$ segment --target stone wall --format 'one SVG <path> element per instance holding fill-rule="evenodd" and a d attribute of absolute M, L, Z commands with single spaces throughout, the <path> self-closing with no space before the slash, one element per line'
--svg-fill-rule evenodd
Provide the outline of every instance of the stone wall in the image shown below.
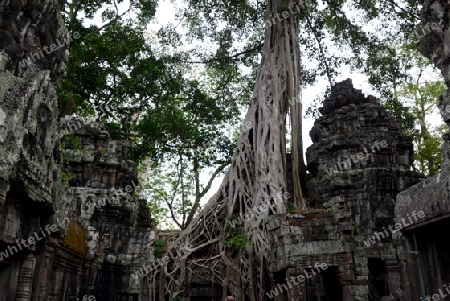
<path fill-rule="evenodd" d="M 324 101 L 323 106 L 320 110 L 323 115 L 317 119 L 310 133 L 313 143 L 307 150 L 306 157 L 310 175 L 306 191 L 310 208 L 306 210 L 294 211 L 283 217 L 274 216 L 269 224 L 274 252 L 274 259 L 270 268 L 274 275 L 275 283 L 282 284 L 292 277 L 297 277 L 308 271 L 313 271 L 315 264 L 326 263 L 329 269 L 298 285 L 294 285 L 282 296 L 277 300 L 310 300 L 313 296 L 320 300 L 393 300 L 399 297 L 399 272 L 391 233 L 387 227 L 395 224 L 394 215 L 395 194 L 420 181 L 421 176 L 412 171 L 413 153 L 412 139 L 404 134 L 398 122 L 394 120 L 377 99 L 371 96 L 365 97 L 360 90 L 354 89 L 350 79 L 337 84 L 332 88 L 330 97 Z"/>
<path fill-rule="evenodd" d="M 57 146 L 54 138 L 57 134 L 57 94 L 53 81 L 64 73 L 64 59 L 67 55 L 67 46 L 62 47 L 51 56 L 45 56 L 35 62 L 21 63 L 29 55 L 40 50 L 44 46 L 68 35 L 59 12 L 60 4 L 53 0 L 41 1 L 26 0 L 22 1 L 0 1 L 0 155 L 0 250 L 3 254 L 0 263 L 0 300 L 30 300 L 37 297 L 33 294 L 35 278 L 38 273 L 36 268 L 41 259 L 40 255 L 45 244 L 53 238 L 43 239 L 41 231 L 47 225 L 56 224 L 57 229 L 63 229 L 63 220 L 54 220 L 52 216 L 54 200 L 63 197 L 64 192 L 59 182 L 59 169 L 57 157 Z"/>
<path fill-rule="evenodd" d="M 395 210 L 397 220 L 404 218 L 412 212 L 424 211 L 425 218 L 414 222 L 407 227 L 403 227 L 395 241 L 401 270 L 402 282 L 402 300 L 410 300 L 419 296 L 425 300 L 442 298 L 441 292 L 446 293 L 444 285 L 448 286 L 450 281 L 450 249 L 448 243 L 450 236 L 446 230 L 450 225 L 450 173 L 450 143 L 449 134 L 445 134 L 442 149 L 442 168 L 440 173 L 398 194 Z M 435 0 L 437 1 L 422 1 L 421 21 L 417 26 L 416 30 L 421 33 L 417 49 L 426 57 L 432 60 L 441 71 L 447 88 L 440 98 L 439 109 L 444 120 L 449 126 L 450 122 L 450 36 L 449 21 L 450 17 L 448 1 Z"/>
<path fill-rule="evenodd" d="M 372 211 L 382 204 L 394 201 L 395 195 L 391 195 L 391 191 L 400 191 L 416 182 L 419 178 L 417 174 L 412 172 L 413 152 L 412 138 L 404 135 L 399 123 L 394 119 L 380 103 L 378 99 L 372 96 L 365 97 L 360 90 L 354 89 L 349 79 L 332 87 L 331 96 L 323 101 L 323 107 L 318 110 L 323 114 L 316 121 L 310 132 L 313 145 L 308 148 L 306 154 L 308 169 L 311 177 L 307 185 L 307 193 L 312 206 L 328 201 L 332 197 L 342 195 L 352 196 L 356 193 L 363 194 L 371 198 L 368 202 Z M 385 199 L 374 192 L 381 190 L 389 196 L 390 200 Z M 358 159 L 357 153 L 363 153 L 362 159 Z M 379 146 L 384 139 L 386 147 Z M 393 210 L 392 204 L 389 210 Z"/>
<path fill-rule="evenodd" d="M 145 200 L 134 196 L 136 189 L 140 187 L 137 178 L 137 169 L 134 163 L 127 159 L 130 148 L 127 142 L 111 140 L 109 134 L 101 123 L 87 123 L 82 118 L 66 118 L 62 120 L 61 129 L 72 130 L 73 136 L 69 139 L 62 139 L 65 147 L 61 154 L 64 165 L 63 171 L 71 175 L 65 198 L 55 202 L 55 216 L 65 219 L 68 229 L 63 240 L 54 242 L 51 249 L 59 250 L 48 257 L 55 257 L 52 265 L 45 266 L 51 271 L 59 271 L 63 275 L 73 275 L 74 278 L 66 289 L 58 292 L 59 299 L 61 291 L 72 292 L 74 296 L 94 295 L 97 300 L 139 300 L 143 293 L 143 277 L 139 276 L 133 277 L 132 274 L 141 269 L 153 255 L 153 249 L 147 245 L 155 240 L 156 235 Z M 63 287 L 69 276 L 65 276 L 60 279 L 45 279 L 50 286 Z M 74 270 L 70 263 L 74 257 L 78 258 L 78 268 Z"/>
<path fill-rule="evenodd" d="M 135 196 L 135 188 L 138 184 L 136 166 L 127 158 L 130 148 L 127 143 L 111 140 L 103 125 L 96 123 L 88 123 L 76 118 L 65 118 L 59 122 L 58 99 L 55 81 L 65 74 L 65 62 L 71 37 L 75 37 L 76 33 L 68 33 L 60 13 L 63 0 L 0 0 L 0 155 L 0 272 L 0 301 L 19 300 L 81 300 L 86 296 L 92 296 L 99 300 L 138 300 L 139 296 L 146 298 L 142 277 L 131 277 L 154 254 L 150 243 L 156 238 L 146 201 Z M 67 150 L 60 152 L 59 148 L 62 137 L 71 132 L 80 140 L 81 148 L 77 149 L 66 143 Z M 76 177 L 67 182 L 67 176 L 72 174 Z"/>

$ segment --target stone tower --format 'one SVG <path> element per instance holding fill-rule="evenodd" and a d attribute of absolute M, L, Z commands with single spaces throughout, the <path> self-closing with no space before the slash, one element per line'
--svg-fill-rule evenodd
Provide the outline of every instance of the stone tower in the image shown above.
<path fill-rule="evenodd" d="M 330 97 L 325 100 L 321 109 L 322 116 L 316 120 L 310 133 L 313 143 L 308 149 L 306 154 L 309 174 L 306 193 L 309 200 L 309 209 L 302 211 L 293 211 L 285 217 L 273 217 L 270 226 L 276 247 L 274 253 L 277 259 L 273 261 L 272 269 L 279 289 L 290 279 L 301 279 L 302 275 L 313 275 L 304 281 L 287 288 L 278 300 L 319 300 L 379 300 L 394 297 L 399 288 L 399 274 L 391 232 L 388 227 L 395 225 L 394 214 L 395 197 L 398 192 L 405 189 L 418 181 L 421 176 L 411 170 L 413 159 L 412 138 L 405 136 L 398 122 L 392 118 L 377 98 L 370 96 L 366 97 L 354 87 L 349 79 L 332 87 Z M 328 268 L 317 273 L 314 267 L 324 263 Z"/>

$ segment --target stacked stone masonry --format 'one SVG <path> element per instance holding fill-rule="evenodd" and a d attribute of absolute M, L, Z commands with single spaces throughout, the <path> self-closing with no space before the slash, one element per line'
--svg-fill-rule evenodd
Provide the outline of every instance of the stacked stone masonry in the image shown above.
<path fill-rule="evenodd" d="M 412 139 L 404 135 L 398 122 L 394 120 L 377 99 L 371 96 L 365 97 L 360 90 L 354 89 L 350 79 L 335 85 L 320 110 L 323 115 L 317 119 L 310 133 L 313 143 L 306 152 L 309 175 L 306 193 L 309 200 L 309 209 L 291 212 L 285 216 L 274 216 L 269 224 L 274 247 L 274 259 L 270 269 L 279 285 L 304 273 L 311 273 L 316 264 L 326 263 L 329 268 L 310 279 L 285 291 L 277 300 L 385 300 L 398 300 L 401 293 L 399 268 L 397 262 L 392 233 L 384 230 L 395 224 L 394 213 L 395 197 L 397 193 L 418 182 L 422 176 L 412 171 L 413 153 Z"/>
<path fill-rule="evenodd" d="M 84 296 L 93 296 L 98 300 L 150 300 L 146 277 L 133 277 L 143 266 L 155 260 L 152 244 L 157 237 L 145 202 L 134 195 L 138 184 L 136 167 L 129 159 L 130 144 L 112 140 L 102 123 L 86 123 L 82 118 L 67 117 L 60 120 L 55 81 L 65 75 L 68 44 L 36 60 L 28 60 L 44 47 L 70 38 L 60 13 L 62 1 L 56 0 L 0 1 L 0 154 L 0 223 L 0 301 L 18 300 L 51 301 L 82 300 Z M 420 175 L 412 171 L 413 153 L 412 139 L 403 134 L 398 122 L 391 117 L 375 97 L 366 97 L 347 80 L 334 86 L 320 111 L 323 116 L 318 119 L 310 133 L 313 144 L 307 151 L 309 177 L 304 189 L 309 201 L 307 210 L 293 211 L 286 215 L 272 216 L 268 224 L 273 248 L 272 261 L 269 267 L 273 288 L 285 286 L 286 290 L 275 296 L 274 300 L 403 301 L 433 295 L 450 283 L 449 234 L 442 230 L 450 227 L 450 136 L 446 136 L 442 150 L 443 166 L 441 173 L 424 181 Z M 420 37 L 418 49 L 442 71 L 447 87 L 450 86 L 450 45 L 448 0 L 424 1 L 420 27 L 435 22 L 442 29 Z M 221 295 L 220 288 L 197 278 L 198 286 L 191 286 L 191 301 Z M 311 275 L 317 263 L 324 263 L 329 267 L 298 285 L 285 285 L 290 278 L 305 274 Z M 442 95 L 439 106 L 445 122 L 450 123 L 450 93 L 448 89 Z M 70 133 L 80 142 L 80 149 L 63 138 Z M 401 221 L 415 212 L 423 212 L 424 218 L 411 218 L 407 224 Z M 400 224 L 400 230 L 393 233 L 385 229 Z M 62 140 L 68 145 L 61 153 L 59 147 Z M 37 242 L 24 244 L 30 238 L 36 237 Z M 67 186 L 63 179 L 72 174 Z"/>
<path fill-rule="evenodd" d="M 103 125 L 96 123 L 88 123 L 78 118 L 63 118 L 60 122 L 55 81 L 65 74 L 65 61 L 68 56 L 68 44 L 64 45 L 50 54 L 29 59 L 43 48 L 69 38 L 61 14 L 61 0 L 23 0 L 19 1 L 0 1 L 0 154 L 0 272 L 0 301 L 21 300 L 47 300 L 56 301 L 81 300 L 86 296 L 93 296 L 97 300 L 137 300 L 146 294 L 142 279 L 130 277 L 153 255 L 152 248 L 147 246 L 155 239 L 155 232 L 145 200 L 136 197 L 134 191 L 138 184 L 136 166 L 127 158 L 130 148 L 126 143 L 111 140 Z M 69 149 L 60 153 L 59 146 L 65 136 L 71 133 L 80 140 L 82 149 Z M 66 184 L 64 179 L 72 173 L 76 176 Z"/>

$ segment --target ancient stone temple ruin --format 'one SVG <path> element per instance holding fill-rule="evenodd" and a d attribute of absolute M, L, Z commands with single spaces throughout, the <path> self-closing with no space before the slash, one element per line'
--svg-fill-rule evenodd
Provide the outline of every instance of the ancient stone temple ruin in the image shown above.
<path fill-rule="evenodd" d="M 387 226 L 394 224 L 394 207 L 396 194 L 420 180 L 419 175 L 411 171 L 413 156 L 412 138 L 405 136 L 399 125 L 380 104 L 379 100 L 371 96 L 365 97 L 360 90 L 353 88 L 351 79 L 333 86 L 331 96 L 325 100 L 321 109 L 322 116 L 318 118 L 310 132 L 313 143 L 307 150 L 307 162 L 310 175 L 307 184 L 307 194 L 310 199 L 309 208 L 303 211 L 294 211 L 284 216 L 273 216 L 270 225 L 276 258 L 271 267 L 277 281 L 276 287 L 280 294 L 279 300 L 377 300 L 397 293 L 399 289 L 399 272 L 392 234 Z M 304 275 L 312 276 L 298 285 L 285 281 Z M 325 263 L 328 268 L 318 273 L 312 268 Z"/>
<path fill-rule="evenodd" d="M 407 226 L 403 227 L 395 241 L 401 272 L 402 300 L 418 299 L 418 295 L 424 300 L 447 300 L 450 295 L 450 246 L 449 241 L 450 235 L 447 230 L 450 224 L 450 162 L 450 135 L 446 133 L 442 150 L 442 166 L 441 173 L 421 182 L 397 195 L 395 210 L 396 219 L 404 218 L 413 212 L 423 211 L 426 218 L 414 222 Z M 445 122 L 450 126 L 450 60 L 450 54 L 449 50 L 450 44 L 449 33 L 448 4 L 444 1 L 424 1 L 419 28 L 429 24 L 440 24 L 443 28 L 442 32 L 424 36 L 420 38 L 417 48 L 425 56 L 432 59 L 434 63 L 442 72 L 447 89 L 440 97 L 439 109 Z"/>
<path fill-rule="evenodd" d="M 49 45 L 69 36 L 61 18 L 59 1 L 47 0 L 40 4 L 35 1 L 1 1 L 0 6 L 0 151 L 2 155 L 0 169 L 0 300 L 92 300 L 91 295 L 98 300 L 137 300 L 142 288 L 132 273 L 140 269 L 147 260 L 147 246 L 155 234 L 146 202 L 134 196 L 134 188 L 138 185 L 136 165 L 127 158 L 130 148 L 126 143 L 111 140 L 103 125 L 94 123 L 89 124 L 78 118 L 65 118 L 59 122 L 57 94 L 54 82 L 65 74 L 66 47 L 61 48 L 49 55 L 36 60 L 29 60 L 34 50 L 44 45 Z M 64 138 L 69 133 L 73 133 L 73 144 Z M 63 183 L 71 173 L 76 177 L 68 183 Z M 60 143 L 66 143 L 66 150 L 59 152 Z M 24 28 L 28 31 L 16 30 Z"/>
<path fill-rule="evenodd" d="M 76 138 L 73 143 L 65 146 L 62 155 L 67 162 L 67 172 L 72 173 L 64 200 L 56 203 L 58 207 L 55 215 L 65 220 L 68 230 L 62 242 L 53 247 L 59 251 L 55 255 L 53 270 L 57 270 L 62 274 L 67 286 L 64 290 L 78 296 L 80 289 L 86 295 L 95 296 L 97 300 L 137 300 L 141 291 L 139 279 L 134 273 L 146 264 L 149 254 L 148 244 L 155 239 L 155 232 L 145 200 L 133 196 L 133 192 L 138 188 L 137 171 L 135 164 L 127 158 L 130 148 L 129 143 L 111 140 L 104 126 L 98 123 L 85 123 L 81 118 L 65 118 L 61 128 L 71 129 Z M 73 288 L 68 284 L 77 283 Z M 49 280 L 43 279 L 43 284 Z"/>
<path fill-rule="evenodd" d="M 159 235 L 152 222 L 145 200 L 138 197 L 136 191 L 140 187 L 136 165 L 129 159 L 130 143 L 112 140 L 104 125 L 75 117 L 59 118 L 58 104 L 55 82 L 65 74 L 66 46 L 36 60 L 29 59 L 34 50 L 69 36 L 60 14 L 60 0 L 24 1 L 0 2 L 0 152 L 3 156 L 0 161 L 0 301 L 20 300 L 47 301 L 102 300 L 110 301 L 166 300 L 165 296 L 158 294 L 162 286 L 162 270 L 149 277 L 148 266 L 156 260 L 153 246 Z M 398 122 L 389 115 L 377 98 L 365 95 L 353 87 L 350 79 L 332 86 L 330 97 L 324 100 L 321 113 L 310 133 L 313 143 L 306 152 L 308 174 L 304 186 L 308 203 L 306 209 L 270 216 L 267 225 L 271 247 L 269 265 L 257 268 L 267 271 L 266 300 L 337 301 L 404 301 L 424 299 L 428 296 L 450 294 L 450 259 L 449 234 L 444 230 L 449 226 L 450 206 L 450 135 L 444 137 L 442 173 L 425 180 L 412 170 L 413 156 L 412 138 L 406 137 Z M 188 301 L 221 299 L 228 294 L 210 274 L 194 269 L 183 293 Z M 417 48 L 442 70 L 447 86 L 450 87 L 449 34 L 423 36 Z M 432 22 L 448 25 L 448 18 L 443 13 L 444 1 L 424 2 L 422 25 Z M 446 123 L 450 125 L 450 93 L 448 89 L 441 97 L 440 110 Z M 235 272 L 235 278 L 249 277 Z"/>
<path fill-rule="evenodd" d="M 61 155 L 65 164 L 64 172 L 73 174 L 68 187 L 57 196 L 46 200 L 40 200 L 26 194 L 27 182 L 11 181 L 2 208 L 2 217 L 4 221 L 2 230 L 3 240 L 2 249 L 9 251 L 3 256 L 0 278 L 1 288 L 4 293 L 1 300 L 50 300 L 75 300 L 93 296 L 98 300 L 137 300 L 141 290 L 139 277 L 131 274 L 141 269 L 148 260 L 148 244 L 155 239 L 155 232 L 145 200 L 139 199 L 132 194 L 138 184 L 136 167 L 127 157 L 130 148 L 125 142 L 111 140 L 103 125 L 96 123 L 85 123 L 81 118 L 64 118 L 59 128 L 71 130 L 75 138 L 66 145 Z M 18 241 L 29 237 L 46 238 L 18 251 Z M 56 230 L 51 236 L 40 230 L 51 224 Z M 53 186 L 35 187 L 36 194 Z M 36 182 L 45 177 L 41 174 L 37 174 Z M 61 184 L 57 178 L 53 187 Z"/>

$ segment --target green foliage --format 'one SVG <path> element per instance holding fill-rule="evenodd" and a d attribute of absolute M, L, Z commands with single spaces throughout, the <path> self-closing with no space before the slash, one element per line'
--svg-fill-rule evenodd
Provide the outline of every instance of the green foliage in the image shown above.
<path fill-rule="evenodd" d="M 166 251 L 167 242 L 163 239 L 159 239 L 155 241 L 154 250 L 154 254 L 156 258 L 162 258 L 163 255 Z"/>
<path fill-rule="evenodd" d="M 224 163 L 229 161 L 234 144 L 227 136 L 228 128 L 237 124 L 240 102 L 236 99 L 248 99 L 248 92 L 242 93 L 241 82 L 243 78 L 236 65 L 216 64 L 199 69 L 187 62 L 191 53 L 181 41 L 175 26 L 170 24 L 152 36 L 147 33 L 147 23 L 154 15 L 157 1 L 147 0 L 130 0 L 129 15 L 115 9 L 114 0 L 68 0 L 64 9 L 67 26 L 71 32 L 79 32 L 81 37 L 70 44 L 70 55 L 67 64 L 67 77 L 61 80 L 59 98 L 62 115 L 75 113 L 81 116 L 94 117 L 106 124 L 112 139 L 131 140 L 133 147 L 129 158 L 137 162 L 151 162 L 152 168 L 160 168 L 159 172 L 149 171 L 148 183 L 156 182 L 162 184 L 149 192 L 150 197 L 155 197 L 156 191 L 160 192 L 168 187 L 176 192 L 173 214 L 185 216 L 179 227 L 186 227 L 200 207 L 200 199 L 211 186 L 200 181 L 198 175 L 209 168 L 221 170 Z M 168 213 L 167 204 L 157 193 L 157 199 L 149 205 L 155 217 Z M 86 21 L 101 14 L 103 26 L 86 25 Z M 173 185 L 178 178 L 169 178 L 180 174 L 184 184 Z M 181 173 L 176 164 L 180 156 L 183 162 Z M 170 162 L 164 170 L 159 167 L 165 162 Z M 153 178 L 156 173 L 164 180 Z M 200 75 L 193 79 L 194 72 Z M 195 193 L 187 196 L 188 190 Z"/>
<path fill-rule="evenodd" d="M 291 202 L 285 202 L 286 210 L 288 212 L 292 211 L 297 209 L 293 203 Z"/>
<path fill-rule="evenodd" d="M 177 228 L 168 226 L 169 224 L 170 226 L 169 212 L 167 208 L 163 206 L 162 206 L 161 202 L 157 201 L 154 200 L 156 199 L 150 198 L 151 201 L 147 202 L 147 207 L 149 207 L 152 219 L 153 222 L 158 229 L 174 230 Z"/>
<path fill-rule="evenodd" d="M 114 0 L 68 0 L 64 2 L 65 4 L 64 11 L 68 24 L 71 25 L 80 21 L 81 17 L 79 15 L 80 13 L 84 13 L 86 19 L 93 19 L 99 12 L 103 10 L 102 15 L 102 21 L 105 22 L 109 21 L 111 22 L 115 22 L 122 19 L 123 12 L 117 10 L 117 4 L 121 4 L 125 1 L 121 0 L 116 1 Z M 132 19 L 140 26 L 145 26 L 154 16 L 157 4 L 157 1 L 151 0 L 130 0 L 128 4 L 129 6 L 127 11 L 133 11 L 135 14 Z"/>
<path fill-rule="evenodd" d="M 411 134 L 414 139 L 415 153 L 415 165 L 418 171 L 428 176 L 432 176 L 440 171 L 442 163 L 440 147 L 443 142 L 442 136 L 446 128 L 442 121 L 436 126 L 432 126 L 429 119 L 433 113 L 437 116 L 436 109 L 439 96 L 445 91 L 445 85 L 442 80 L 430 81 L 426 80 L 422 81 L 420 72 L 415 82 L 410 82 L 402 86 L 398 93 L 400 98 L 402 98 L 404 103 L 410 103 L 409 111 L 414 118 L 414 128 Z"/>
<path fill-rule="evenodd" d="M 350 66 L 353 70 L 364 72 L 368 77 L 370 82 L 379 93 L 394 106 L 396 115 L 407 118 L 403 125 L 411 128 L 411 116 L 390 96 L 392 89 L 391 82 L 396 86 L 407 78 L 406 73 L 413 65 L 403 68 L 405 62 L 393 45 L 404 44 L 414 47 L 416 40 L 414 30 L 419 18 L 420 5 L 417 0 L 396 2 L 391 0 L 343 0 L 341 1 L 312 1 L 313 7 L 309 9 L 302 9 L 296 16 L 300 23 L 300 41 L 302 48 L 302 56 L 307 58 L 307 63 L 302 69 L 302 84 L 305 86 L 314 84 L 318 79 L 326 78 L 331 86 L 338 75 L 338 70 L 344 65 Z M 207 62 L 207 66 L 219 71 L 220 76 L 215 76 L 224 86 L 234 82 L 233 72 L 243 65 L 250 69 L 245 81 L 241 81 L 241 91 L 251 91 L 256 77 L 256 69 L 259 63 L 261 42 L 264 38 L 266 1 L 234 1 L 224 2 L 220 0 L 203 1 L 199 0 L 185 0 L 189 4 L 187 9 L 180 9 L 180 19 L 188 28 L 188 34 L 191 39 L 203 40 L 209 38 L 214 44 L 211 50 L 200 47 L 192 49 L 192 55 Z M 321 96 L 315 107 L 309 108 L 308 113 L 318 117 L 317 107 L 324 98 Z M 286 9 L 284 1 L 279 1 L 280 10 Z M 282 23 L 276 22 L 271 26 L 276 29 Z M 332 51 L 333 46 L 339 51 Z"/>
<path fill-rule="evenodd" d="M 180 61 L 187 55 L 167 52 L 164 45 L 183 46 L 172 42 L 177 38 L 175 32 L 169 27 L 160 31 L 158 36 L 162 49 L 158 51 L 156 45 L 149 45 L 144 34 L 145 27 L 131 19 L 118 18 L 118 13 L 107 9 L 103 12 L 103 19 L 108 25 L 101 29 L 96 26 L 84 27 L 81 12 L 85 13 L 87 18 L 92 18 L 95 12 L 106 6 L 110 1 L 97 0 L 90 4 L 82 2 L 76 8 L 74 3 L 68 5 L 73 16 L 67 19 L 69 29 L 80 32 L 81 38 L 71 44 L 68 64 L 68 76 L 61 81 L 60 104 L 65 115 L 71 107 L 75 107 L 75 112 L 81 116 L 94 116 L 106 123 L 113 139 L 132 139 L 135 146 L 132 150 L 131 159 L 138 161 L 148 157 L 158 161 L 163 159 L 164 155 L 180 146 L 184 148 L 191 148 L 219 132 L 224 133 L 224 124 L 234 120 L 239 112 L 235 99 L 222 101 L 224 95 L 232 97 L 239 93 L 230 93 L 230 85 L 224 84 L 222 88 L 226 89 L 219 98 L 208 85 L 208 90 L 196 80 L 187 79 L 185 75 L 192 67 Z M 155 6 L 154 1 L 131 1 L 131 10 L 138 15 L 144 13 L 149 18 Z M 206 74 L 221 74 L 221 71 L 214 71 L 212 67 Z"/>
<path fill-rule="evenodd" d="M 251 246 L 251 243 L 245 234 L 242 226 L 238 226 L 227 233 L 225 233 L 224 239 L 222 242 L 224 245 L 232 249 L 236 250 L 240 250 L 246 247 L 247 246 Z"/>
<path fill-rule="evenodd" d="M 399 99 L 388 92 L 386 92 L 387 97 L 383 101 L 384 106 L 401 125 L 402 128 L 406 131 L 407 135 L 411 135 L 414 131 L 415 124 L 415 120 L 414 115 L 410 112 L 409 108 L 402 103 Z"/>
<path fill-rule="evenodd" d="M 60 174 L 60 183 L 64 186 L 66 187 L 69 186 L 69 181 L 74 178 L 75 178 L 75 174 L 72 172 L 68 172 L 63 169 Z"/>
<path fill-rule="evenodd" d="M 164 156 L 165 162 L 161 164 L 154 163 L 150 165 L 145 192 L 150 200 L 149 205 L 152 216 L 161 228 L 170 229 L 182 229 L 186 228 L 200 208 L 200 202 L 202 198 L 209 190 L 211 186 L 211 181 L 221 174 L 227 165 L 227 156 L 231 156 L 231 151 L 228 153 L 229 148 L 233 147 L 233 143 L 225 144 L 227 140 L 214 142 L 217 140 L 212 137 L 210 143 L 206 143 L 197 147 L 187 148 L 178 148 L 177 154 L 170 151 Z M 203 170 L 208 170 L 208 166 L 215 169 L 209 176 L 207 185 L 202 185 L 199 173 Z"/>
<path fill-rule="evenodd" d="M 440 172 L 442 164 L 442 158 L 440 150 L 443 142 L 442 137 L 443 132 L 447 130 L 446 125 L 442 125 L 442 127 L 437 128 L 435 132 L 431 134 L 424 137 L 417 146 L 417 150 L 415 153 L 415 159 L 418 170 L 423 173 L 428 177 L 436 174 Z"/>

